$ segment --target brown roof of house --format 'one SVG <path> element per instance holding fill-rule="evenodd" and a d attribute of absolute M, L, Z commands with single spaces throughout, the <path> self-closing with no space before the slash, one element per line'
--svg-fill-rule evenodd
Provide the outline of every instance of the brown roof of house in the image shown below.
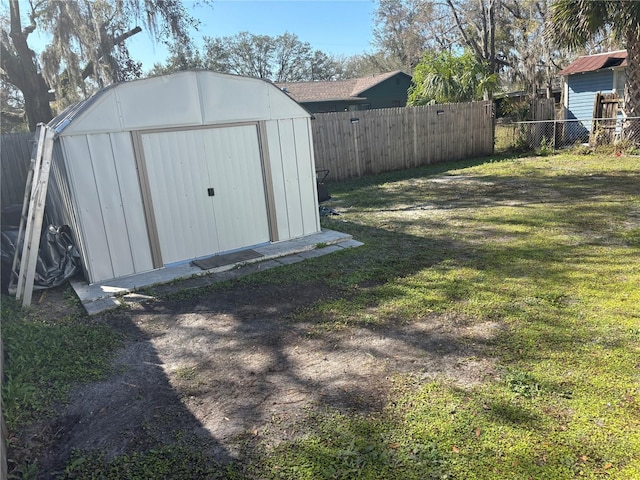
<path fill-rule="evenodd" d="M 296 101 L 302 103 L 345 100 L 354 101 L 363 101 L 367 98 L 360 96 L 363 92 L 384 81 L 398 74 L 408 75 L 400 70 L 391 72 L 346 80 L 334 81 L 298 82 L 275 83 L 275 85 L 287 93 Z"/>
<path fill-rule="evenodd" d="M 580 57 L 559 72 L 559 75 L 565 75 L 595 71 L 605 68 L 618 67 L 626 67 L 627 63 L 627 54 L 626 50 L 619 50 L 621 51 L 616 51 L 593 55 L 583 56 Z"/>

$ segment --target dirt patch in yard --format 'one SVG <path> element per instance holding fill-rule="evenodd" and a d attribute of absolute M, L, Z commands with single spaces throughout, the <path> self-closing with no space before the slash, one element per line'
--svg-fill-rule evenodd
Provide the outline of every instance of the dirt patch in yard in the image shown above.
<path fill-rule="evenodd" d="M 45 471 L 61 470 L 73 450 L 101 450 L 108 457 L 177 441 L 195 442 L 221 462 L 240 457 L 248 439 L 259 439 L 271 445 L 292 438 L 303 429 L 310 409 L 334 409 L 366 413 L 378 411 L 385 405 L 393 376 L 401 372 L 425 380 L 444 376 L 460 386 L 470 386 L 493 375 L 493 359 L 487 355 L 487 346 L 500 327 L 493 323 L 479 323 L 454 315 L 433 315 L 416 321 L 319 329 L 320 319 L 301 314 L 317 302 L 345 295 L 322 285 L 238 285 L 228 290 L 170 300 L 159 300 L 138 304 L 97 319 L 121 331 L 125 341 L 115 360 L 115 371 L 107 380 L 77 387 L 69 404 L 60 410 L 60 416 L 49 424 L 37 426 L 38 433 L 24 432 L 23 443 L 44 435 L 42 462 Z"/>

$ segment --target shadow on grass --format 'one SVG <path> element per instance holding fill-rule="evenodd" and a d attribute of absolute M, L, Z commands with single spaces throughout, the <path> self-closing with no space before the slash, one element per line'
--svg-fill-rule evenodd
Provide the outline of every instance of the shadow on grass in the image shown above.
<path fill-rule="evenodd" d="M 455 170 L 462 169 L 485 164 L 512 160 L 519 156 L 506 153 L 492 156 L 437 163 L 420 167 L 381 173 L 376 175 L 371 175 L 356 179 L 351 179 L 332 183 L 330 175 L 328 185 L 331 191 L 342 191 L 365 186 L 375 185 L 417 178 L 418 177 L 436 175 Z"/>
<path fill-rule="evenodd" d="M 128 347 L 120 354 L 122 370 L 109 381 L 92 385 L 69 407 L 69 444 L 118 454 L 147 449 L 200 432 L 189 442 L 221 462 L 237 459 L 249 465 L 255 459 L 287 478 L 353 478 L 366 472 L 377 478 L 424 478 L 447 475 L 459 459 L 460 441 L 474 437 L 471 420 L 454 420 L 450 404 L 472 404 L 473 389 L 489 382 L 518 399 L 548 395 L 558 400 L 570 395 L 571 384 L 539 380 L 525 372 L 501 379 L 499 370 L 505 366 L 530 366 L 581 348 L 593 340 L 590 329 L 579 328 L 584 282 L 598 284 L 590 270 L 603 271 L 608 261 L 601 252 L 579 248 L 589 244 L 608 245 L 619 237 L 608 226 L 625 218 L 630 209 L 619 198 L 636 195 L 637 175 L 561 176 L 465 177 L 436 182 L 410 171 L 337 186 L 338 201 L 356 206 L 355 215 L 324 220 L 324 226 L 351 234 L 365 246 L 260 273 L 218 286 L 180 291 L 159 300 L 102 317 L 126 335 Z M 415 428 L 421 432 L 431 427 L 429 415 L 440 415 L 438 426 L 452 431 L 434 431 L 421 436 L 398 429 L 399 418 L 385 414 L 393 387 L 391 380 L 399 373 L 414 378 L 417 389 L 435 378 L 459 384 L 450 395 L 426 393 Z M 479 422 L 536 436 L 544 427 L 541 412 L 499 397 L 468 409 Z M 462 227 L 451 227 L 449 219 L 392 217 L 359 223 L 362 210 L 399 213 L 413 209 L 454 211 Z M 572 242 L 537 241 L 531 231 L 511 231 L 512 226 L 556 228 L 561 235 L 576 235 Z M 532 455 L 522 457 L 520 473 L 543 475 Z M 95 439 L 95 433 L 112 424 L 125 441 Z M 490 207 L 519 207 L 520 216 L 504 217 L 491 212 Z M 586 201 L 615 193 L 620 195 L 593 208 Z M 336 414 L 337 421 L 314 421 L 313 412 Z M 608 348 L 625 348 L 623 337 L 606 340 Z M 501 448 L 488 446 L 492 453 L 475 465 L 497 459 Z M 618 255 L 616 262 L 634 261 L 635 249 Z M 430 175 L 469 164 L 424 169 Z M 465 209 L 482 209 L 486 215 L 468 215 Z M 386 184 L 399 180 L 409 182 L 400 189 Z M 421 222 L 421 234 L 406 233 Z M 87 414 L 83 404 L 96 405 Z M 535 211 L 533 204 L 549 207 Z M 432 444 L 443 437 L 448 443 Z"/>
<path fill-rule="evenodd" d="M 317 308 L 327 302 L 345 300 L 348 304 L 361 294 L 373 293 L 366 303 L 375 309 L 377 290 L 397 277 L 410 275 L 446 260 L 451 251 L 449 243 L 355 225 L 356 238 L 366 241 L 366 246 L 258 274 L 224 286 L 182 292 L 176 283 L 177 294 L 106 316 L 105 321 L 121 330 L 131 329 L 133 337 L 141 336 L 123 362 L 128 372 L 140 368 L 135 387 L 120 381 L 112 401 L 95 409 L 103 411 L 104 420 L 129 404 L 132 411 L 122 416 L 122 423 L 131 425 L 130 439 L 158 438 L 175 438 L 174 430 L 203 429 L 224 454 L 250 459 L 256 443 L 264 439 L 274 444 L 296 438 L 296 429 L 302 429 L 310 408 L 374 414 L 383 410 L 394 373 L 419 373 L 427 378 L 443 375 L 458 376 L 462 383 L 477 382 L 476 375 L 483 375 L 486 337 L 474 333 L 464 316 L 424 318 L 418 323 L 402 318 L 354 322 L 344 325 L 334 323 Z M 113 381 L 92 386 L 83 398 L 101 399 Z M 134 409 L 138 396 L 156 401 L 140 411 Z M 393 299 L 403 294 L 390 289 L 385 295 Z M 91 446 L 104 449 L 102 443 Z"/>
<path fill-rule="evenodd" d="M 394 174 L 354 189 L 344 198 L 357 208 L 397 213 L 415 208 L 454 211 L 462 227 L 451 227 L 446 220 L 421 217 L 421 235 L 405 233 L 416 226 L 416 218 L 387 218 L 373 226 L 351 221 L 349 215 L 325 221 L 325 225 L 351 234 L 366 246 L 259 274 L 225 286 L 180 293 L 131 312 L 119 312 L 133 324 L 143 325 L 171 379 L 171 386 L 186 407 L 214 439 L 240 459 L 252 459 L 266 445 L 296 445 L 297 429 L 304 430 L 309 409 L 336 411 L 346 415 L 325 432 L 338 435 L 335 443 L 321 436 L 301 446 L 290 467 L 291 478 L 303 472 L 320 478 L 333 468 L 346 479 L 350 472 L 377 471 L 388 465 L 407 465 L 412 455 L 424 455 L 415 475 L 441 473 L 443 464 L 455 465 L 455 454 L 441 446 L 412 453 L 410 446 L 387 448 L 385 436 L 395 432 L 382 416 L 391 386 L 388 379 L 399 373 L 417 376 L 419 382 L 441 377 L 468 387 L 496 379 L 503 390 L 521 397 L 545 395 L 563 398 L 569 388 L 562 382 L 540 381 L 526 375 L 503 381 L 495 377 L 495 367 L 501 364 L 532 365 L 583 347 L 591 341 L 591 331 L 575 327 L 580 319 L 581 286 L 592 270 L 601 271 L 609 259 L 580 245 L 611 243 L 610 224 L 625 217 L 628 207 L 616 199 L 636 193 L 633 187 L 638 177 L 603 175 L 585 180 L 581 175 L 447 178 L 444 182 L 413 178 L 399 190 L 391 183 L 404 175 Z M 491 400 L 477 416 L 489 425 L 504 425 L 527 436 L 545 428 L 540 412 L 515 401 Z M 560 234 L 576 234 L 574 242 L 535 241 L 535 228 L 556 228 Z M 507 217 L 491 214 L 492 207 L 520 208 L 521 216 Z M 590 200 L 615 193 L 614 201 L 591 207 Z M 486 215 L 466 215 L 466 209 L 486 209 Z M 372 415 L 377 421 L 361 423 L 362 416 Z M 512 226 L 525 226 L 529 231 L 509 231 Z M 529 458 L 532 471 L 539 466 Z M 576 272 L 576 263 L 585 271 Z"/>
<path fill-rule="evenodd" d="M 429 210 L 440 209 L 444 210 L 508 206 L 525 207 L 529 205 L 542 204 L 564 206 L 568 204 L 582 204 L 587 200 L 602 201 L 612 195 L 632 196 L 637 194 L 637 186 L 640 181 L 640 175 L 631 173 L 624 175 L 604 174 L 596 176 L 574 175 L 559 175 L 549 176 L 535 172 L 528 176 L 460 175 L 440 176 L 426 170 L 424 174 L 417 176 L 394 176 L 387 181 L 382 177 L 373 177 L 366 182 L 352 182 L 342 185 L 333 191 L 338 206 L 361 211 L 377 211 L 388 212 Z M 597 215 L 597 212 L 584 211 L 584 215 Z M 608 208 L 617 208 L 614 204 Z"/>
<path fill-rule="evenodd" d="M 79 305 L 70 306 L 63 296 L 63 288 L 48 291 L 43 302 L 26 311 L 17 309 L 10 316 L 7 309 L 16 301 L 3 296 L 3 338 L 7 359 L 5 366 L 4 402 L 9 411 L 20 414 L 9 433 L 8 457 L 11 474 L 23 478 L 87 478 L 102 475 L 106 478 L 168 478 L 173 471 L 180 478 L 200 478 L 198 472 L 212 479 L 231 458 L 227 449 L 210 436 L 199 421 L 185 406 L 171 385 L 149 336 L 127 319 L 111 314 L 98 319 L 88 319 Z M 29 402 L 14 393 L 23 389 L 36 398 Z M 109 368 L 109 350 L 117 346 L 114 364 Z M 188 456 L 195 445 L 199 454 Z"/>
<path fill-rule="evenodd" d="M 554 348 L 560 352 L 576 341 L 560 316 L 554 319 L 554 309 L 564 309 L 561 293 L 531 300 L 519 307 L 518 291 L 507 292 L 493 311 L 469 313 L 456 308 L 478 293 L 494 294 L 496 286 L 486 276 L 511 277 L 511 269 L 532 254 L 522 246 L 504 246 L 506 263 L 496 263 L 492 252 L 459 240 L 455 242 L 416 236 L 340 221 L 343 230 L 364 241 L 366 246 L 261 273 L 227 285 L 180 292 L 161 300 L 115 315 L 124 322 L 142 326 L 170 376 L 173 390 L 214 439 L 244 458 L 251 458 L 258 442 L 264 438 L 275 443 L 296 439 L 295 432 L 311 407 L 361 415 L 380 413 L 386 402 L 392 376 L 399 373 L 417 375 L 423 379 L 444 377 L 471 386 L 492 377 L 492 368 L 501 345 L 522 342 L 524 348 L 516 348 L 512 355 L 548 356 Z M 545 324 L 537 337 L 519 338 L 518 333 L 486 325 L 501 322 L 508 316 L 539 314 L 531 321 Z M 489 408 L 493 417 L 535 429 L 536 416 L 506 403 Z M 536 253 L 544 261 L 535 277 L 555 281 L 566 273 L 560 268 L 561 262 L 548 262 L 556 248 Z M 477 274 L 468 277 L 456 275 L 458 268 L 473 268 Z M 425 272 L 436 272 L 434 278 L 419 276 Z M 554 341 L 541 341 L 545 335 Z"/>

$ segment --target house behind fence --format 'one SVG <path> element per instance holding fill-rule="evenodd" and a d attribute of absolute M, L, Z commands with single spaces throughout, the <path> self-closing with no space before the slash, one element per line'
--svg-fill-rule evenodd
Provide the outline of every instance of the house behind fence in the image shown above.
<path fill-rule="evenodd" d="M 318 114 L 312 122 L 316 168 L 330 170 L 329 180 L 334 181 L 448 161 L 485 156 L 493 154 L 493 122 L 491 101 L 466 103 Z"/>

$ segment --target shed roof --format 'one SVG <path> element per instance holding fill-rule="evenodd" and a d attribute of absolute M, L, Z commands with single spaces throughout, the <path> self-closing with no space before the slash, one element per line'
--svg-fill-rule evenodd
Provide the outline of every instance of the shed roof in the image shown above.
<path fill-rule="evenodd" d="M 296 101 L 302 103 L 307 103 L 329 101 L 340 101 L 345 100 L 359 102 L 367 99 L 363 95 L 366 91 L 392 77 L 399 75 L 410 76 L 402 71 L 395 71 L 346 80 L 334 81 L 294 82 L 287 82 L 275 83 L 276 86 L 287 93 Z"/>
<path fill-rule="evenodd" d="M 310 117 L 310 113 L 270 82 L 259 79 L 202 70 L 192 70 L 115 84 L 98 91 L 92 96 L 68 108 L 48 123 L 59 135 L 65 135 L 153 129 L 157 128 L 180 127 L 287 118 L 297 118 Z"/>
<path fill-rule="evenodd" d="M 627 50 L 620 50 L 618 51 L 608 52 L 599 54 L 582 56 L 579 57 L 565 68 L 559 72 L 559 75 L 568 75 L 578 73 L 583 73 L 595 71 L 606 68 L 619 67 L 627 67 Z"/>

